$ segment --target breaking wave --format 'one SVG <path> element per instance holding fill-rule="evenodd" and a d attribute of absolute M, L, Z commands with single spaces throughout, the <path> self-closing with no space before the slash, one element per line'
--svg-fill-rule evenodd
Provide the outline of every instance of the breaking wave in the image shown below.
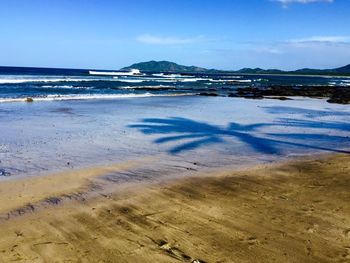
<path fill-rule="evenodd" d="M 192 94 L 187 93 L 167 94 L 153 94 L 149 93 L 139 94 L 129 93 L 131 94 L 100 94 L 68 95 L 50 95 L 38 97 L 30 97 L 35 101 L 51 101 L 74 100 L 81 100 L 104 99 L 110 99 L 127 98 L 131 98 L 154 97 L 183 96 L 194 95 Z M 2 98 L 0 99 L 0 103 L 15 102 L 25 102 L 27 101 L 27 97 L 25 98 Z"/>

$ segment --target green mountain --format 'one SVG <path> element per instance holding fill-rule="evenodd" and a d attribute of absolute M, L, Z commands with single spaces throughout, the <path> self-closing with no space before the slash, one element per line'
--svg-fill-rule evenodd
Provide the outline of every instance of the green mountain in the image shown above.
<path fill-rule="evenodd" d="M 350 74 L 350 64 L 343 67 L 341 67 L 331 70 L 334 72 L 341 74 L 341 73 Z"/>
<path fill-rule="evenodd" d="M 193 66 L 186 66 L 177 64 L 173 62 L 165 61 L 150 61 L 148 62 L 144 62 L 133 64 L 130 66 L 122 68 L 121 70 L 139 69 L 140 71 L 159 72 L 184 72 L 182 73 L 191 72 L 206 72 L 209 70 L 204 68 Z"/>
<path fill-rule="evenodd" d="M 325 69 L 323 70 L 319 69 L 315 69 L 305 68 L 293 71 L 286 71 L 275 69 L 269 69 L 265 70 L 260 68 L 253 68 L 255 69 L 249 68 L 244 68 L 235 72 L 235 73 L 248 74 L 289 74 L 310 75 L 350 75 L 350 64 L 348 65 L 343 67 L 332 69 Z"/>
<path fill-rule="evenodd" d="M 236 71 L 225 71 L 212 69 L 208 69 L 194 66 L 186 66 L 177 64 L 173 62 L 165 61 L 151 61 L 147 62 L 144 62 L 133 64 L 130 66 L 122 68 L 121 70 L 139 69 L 140 71 L 147 72 L 161 72 L 184 73 L 227 73 L 250 74 L 288 74 L 311 75 L 350 75 L 350 64 L 346 66 L 333 69 L 327 69 L 323 70 L 319 69 L 314 69 L 306 68 L 293 71 L 285 71 L 277 69 L 246 68 L 241 69 Z"/>

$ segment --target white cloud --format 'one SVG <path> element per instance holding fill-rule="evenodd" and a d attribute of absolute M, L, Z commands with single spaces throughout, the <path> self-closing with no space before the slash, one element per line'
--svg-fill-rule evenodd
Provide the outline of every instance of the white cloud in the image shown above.
<path fill-rule="evenodd" d="M 297 47 L 319 46 L 335 46 L 346 45 L 350 45 L 350 36 L 314 36 L 312 37 L 305 38 L 286 40 L 288 41 L 282 42 L 286 45 L 291 45 Z"/>
<path fill-rule="evenodd" d="M 324 35 L 319 36 L 315 36 L 305 37 L 275 41 L 256 41 L 246 42 L 234 49 L 225 51 L 226 53 L 222 52 L 233 59 L 241 58 L 249 67 L 256 66 L 263 67 L 264 63 L 269 67 L 296 69 L 305 67 L 318 68 L 330 68 L 332 67 L 349 64 L 350 58 L 350 35 Z"/>
<path fill-rule="evenodd" d="M 328 3 L 332 3 L 336 0 L 273 0 L 271 1 L 279 2 L 285 7 L 286 7 L 290 4 L 295 3 L 307 4 L 311 3 L 324 2 Z"/>
<path fill-rule="evenodd" d="M 153 35 L 146 34 L 144 35 L 138 36 L 136 40 L 139 42 L 146 44 L 159 45 L 179 45 L 192 43 L 198 41 L 201 37 L 190 38 L 170 37 L 157 36 Z"/>
<path fill-rule="evenodd" d="M 315 36 L 313 37 L 305 38 L 293 40 L 290 40 L 291 42 L 295 41 L 293 42 L 346 42 L 350 40 L 350 37 L 348 36 Z"/>
<path fill-rule="evenodd" d="M 264 53 L 277 54 L 281 54 L 284 52 L 280 49 L 275 47 L 255 47 L 251 49 L 253 51 L 259 53 Z"/>

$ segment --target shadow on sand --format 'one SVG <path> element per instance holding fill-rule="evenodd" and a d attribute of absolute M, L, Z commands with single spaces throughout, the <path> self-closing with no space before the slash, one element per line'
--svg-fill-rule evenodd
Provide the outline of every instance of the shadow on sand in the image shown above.
<path fill-rule="evenodd" d="M 330 129 L 346 131 L 350 131 L 350 125 L 342 123 L 330 122 L 320 122 L 312 120 L 305 120 L 289 119 L 285 118 L 273 123 L 260 123 L 248 125 L 244 125 L 232 122 L 225 127 L 215 125 L 186 118 L 176 117 L 168 118 L 148 118 L 144 119 L 138 124 L 129 125 L 130 128 L 136 128 L 146 135 L 161 135 L 153 142 L 157 144 L 176 142 L 177 145 L 167 150 L 171 154 L 176 154 L 190 150 L 192 150 L 212 144 L 227 143 L 227 139 L 233 139 L 244 143 L 253 149 L 257 152 L 265 154 L 281 154 L 282 146 L 299 147 L 311 149 L 342 153 L 350 153 L 349 151 L 345 151 L 340 149 L 324 147 L 321 145 L 330 142 L 334 143 L 348 141 L 348 137 L 328 135 L 324 133 L 295 133 L 291 134 L 273 133 L 261 133 L 257 134 L 259 128 L 271 126 L 280 126 L 308 128 L 317 129 Z"/>

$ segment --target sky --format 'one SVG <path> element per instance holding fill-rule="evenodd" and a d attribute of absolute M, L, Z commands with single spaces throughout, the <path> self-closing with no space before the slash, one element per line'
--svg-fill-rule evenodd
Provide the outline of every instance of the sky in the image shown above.
<path fill-rule="evenodd" d="M 194 65 L 209 68 L 237 70 L 244 67 L 277 68 L 288 70 L 308 67 L 315 68 L 332 68 L 350 64 L 350 0 L 126 0 L 0 0 L 0 65 L 17 66 L 110 69 L 117 69 L 137 62 L 153 60 L 167 60 L 186 65 Z"/>

